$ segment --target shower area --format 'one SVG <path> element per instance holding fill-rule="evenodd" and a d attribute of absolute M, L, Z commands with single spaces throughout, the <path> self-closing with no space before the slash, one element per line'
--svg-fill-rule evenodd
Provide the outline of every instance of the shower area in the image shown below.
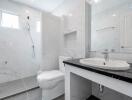
<path fill-rule="evenodd" d="M 20 3 L 17 3 L 13 0 L 0 0 L 0 99 L 4 100 L 11 96 L 15 96 L 15 95 L 23 92 L 24 93 L 23 98 L 23 100 L 30 100 L 30 94 L 26 91 L 37 88 L 36 75 L 39 70 L 41 61 L 41 17 L 42 13 L 41 11 L 28 6 L 24 5 Z M 15 99 L 10 99 L 13 100 Z"/>

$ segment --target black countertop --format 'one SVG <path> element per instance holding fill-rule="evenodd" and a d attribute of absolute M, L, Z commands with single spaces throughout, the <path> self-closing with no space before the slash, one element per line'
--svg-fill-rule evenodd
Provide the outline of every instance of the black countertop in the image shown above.
<path fill-rule="evenodd" d="M 102 69 L 95 67 L 90 66 L 83 64 L 80 63 L 80 59 L 72 59 L 74 60 L 70 60 L 64 61 L 64 64 L 72 65 L 72 66 L 87 70 L 97 73 L 111 77 L 117 79 L 131 83 L 132 83 L 132 64 L 130 64 L 130 69 L 129 70 L 121 71 L 115 71 Z"/>

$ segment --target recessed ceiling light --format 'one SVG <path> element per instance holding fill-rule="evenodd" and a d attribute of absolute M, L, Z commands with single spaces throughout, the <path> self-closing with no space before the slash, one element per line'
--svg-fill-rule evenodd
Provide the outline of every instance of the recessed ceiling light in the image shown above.
<path fill-rule="evenodd" d="M 95 3 L 97 3 L 101 1 L 102 0 L 94 0 Z"/>
<path fill-rule="evenodd" d="M 24 11 L 27 13 L 29 13 L 29 10 Z"/>
<path fill-rule="evenodd" d="M 100 1 L 98 0 L 94 0 L 95 3 L 98 3 Z"/>
<path fill-rule="evenodd" d="M 87 0 L 88 3 L 93 4 L 99 3 L 101 0 Z"/>
<path fill-rule="evenodd" d="M 115 17 L 118 15 L 114 14 L 111 16 Z"/>
<path fill-rule="evenodd" d="M 34 2 L 36 0 L 31 0 L 31 2 Z"/>
<path fill-rule="evenodd" d="M 70 14 L 67 15 L 72 16 L 71 12 Z"/>

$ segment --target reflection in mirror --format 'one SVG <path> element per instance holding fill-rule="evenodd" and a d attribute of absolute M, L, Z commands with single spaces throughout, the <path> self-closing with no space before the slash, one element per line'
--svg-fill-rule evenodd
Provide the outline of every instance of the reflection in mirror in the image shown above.
<path fill-rule="evenodd" d="M 131 29 L 132 23 L 132 0 L 98 0 L 98 2 L 96 2 L 92 3 L 92 22 L 91 39 L 91 50 L 94 51 L 103 51 L 107 49 L 110 51 L 115 52 L 132 52 L 132 38 L 131 40 L 132 34 L 132 27 Z"/>

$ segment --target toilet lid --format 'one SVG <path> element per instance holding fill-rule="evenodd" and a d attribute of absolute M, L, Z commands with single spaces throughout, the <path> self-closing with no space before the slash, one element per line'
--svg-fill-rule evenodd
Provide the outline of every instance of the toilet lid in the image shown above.
<path fill-rule="evenodd" d="M 62 71 L 56 70 L 52 70 L 54 71 L 45 71 L 38 75 L 37 79 L 39 80 L 37 81 L 46 81 L 55 80 L 59 78 L 59 79 L 63 78 L 62 79 L 64 78 L 64 73 L 60 72 Z"/>

